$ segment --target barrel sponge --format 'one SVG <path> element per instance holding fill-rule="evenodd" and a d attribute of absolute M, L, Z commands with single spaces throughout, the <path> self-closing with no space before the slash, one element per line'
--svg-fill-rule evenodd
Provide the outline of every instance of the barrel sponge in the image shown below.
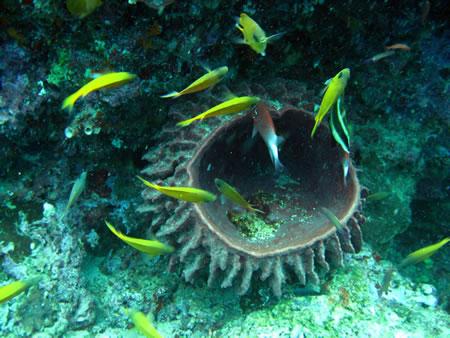
<path fill-rule="evenodd" d="M 259 207 L 263 207 L 267 217 L 278 220 L 279 227 L 270 238 L 254 240 L 244 236 L 230 219 L 228 209 L 218 200 L 212 203 L 192 204 L 168 198 L 150 189 L 145 189 L 142 194 L 144 202 L 139 208 L 140 212 L 151 214 L 150 228 L 153 233 L 176 247 L 176 252 L 170 257 L 170 268 L 181 263 L 184 280 L 192 282 L 205 277 L 209 287 L 234 287 L 239 294 L 246 294 L 253 284 L 252 280 L 257 279 L 269 285 L 276 296 L 281 296 L 283 284 L 294 279 L 302 285 L 320 283 L 320 278 L 333 267 L 343 266 L 343 253 L 356 253 L 362 248 L 362 237 L 360 226 L 366 220 L 361 212 L 361 190 L 354 167 L 350 166 L 348 177 L 344 183 L 341 164 L 343 155 L 334 141 L 326 124 L 321 125 L 315 138 L 310 139 L 310 133 L 315 121 L 311 111 L 315 98 L 304 86 L 296 82 L 279 81 L 266 87 L 258 85 L 241 89 L 247 94 L 258 95 L 266 102 L 277 102 L 278 109 L 270 108 L 278 134 L 287 137 L 279 155 L 289 175 L 296 183 L 279 184 L 264 142 L 258 137 L 251 147 L 242 146 L 251 138 L 252 126 L 251 112 L 236 117 L 207 119 L 189 128 L 175 128 L 175 122 L 202 111 L 205 107 L 195 103 L 186 103 L 174 107 L 169 114 L 169 121 L 158 136 L 158 146 L 143 155 L 148 164 L 141 173 L 153 181 L 163 181 L 165 185 L 193 186 L 215 192 L 214 178 L 218 177 L 234 184 L 245 197 L 254 196 L 261 192 L 275 196 L 285 196 L 282 207 L 277 201 L 266 201 Z M 320 211 L 322 206 L 331 209 L 344 226 L 339 231 Z"/>

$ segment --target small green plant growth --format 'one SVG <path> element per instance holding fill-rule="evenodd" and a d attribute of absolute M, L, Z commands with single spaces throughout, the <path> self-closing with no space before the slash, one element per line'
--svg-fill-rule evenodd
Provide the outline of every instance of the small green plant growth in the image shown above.
<path fill-rule="evenodd" d="M 235 224 L 239 232 L 245 237 L 251 241 L 264 241 L 273 238 L 276 232 L 280 226 L 280 222 L 269 222 L 265 220 L 264 216 L 257 213 L 248 212 L 234 213 L 231 210 L 228 215 L 229 218 L 232 223 Z"/>

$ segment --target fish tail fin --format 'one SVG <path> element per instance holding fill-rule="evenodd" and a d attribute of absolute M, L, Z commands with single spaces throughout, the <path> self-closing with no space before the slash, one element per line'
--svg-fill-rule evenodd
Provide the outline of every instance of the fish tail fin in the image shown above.
<path fill-rule="evenodd" d="M 43 276 L 42 275 L 39 275 L 35 276 L 25 280 L 24 282 L 29 286 L 32 286 L 37 284 L 42 280 Z"/>
<path fill-rule="evenodd" d="M 194 122 L 194 121 L 198 119 L 194 117 L 195 118 L 188 119 L 177 123 L 176 125 L 178 126 L 185 127 L 189 125 Z"/>
<path fill-rule="evenodd" d="M 131 313 L 132 309 L 124 307 L 121 308 L 125 315 L 127 316 L 131 316 Z"/>
<path fill-rule="evenodd" d="M 149 187 L 159 191 L 159 188 L 161 188 L 157 185 L 148 181 L 141 177 L 137 175 L 135 176 L 145 185 Z"/>
<path fill-rule="evenodd" d="M 276 144 L 274 143 L 275 144 L 271 144 L 269 153 L 272 161 L 275 167 L 275 171 L 278 172 L 280 172 L 284 170 L 284 165 L 280 162 L 278 154 L 278 149 Z"/>
<path fill-rule="evenodd" d="M 105 219 L 105 223 L 111 232 L 116 233 L 116 231 L 113 225 L 107 221 Z"/>
<path fill-rule="evenodd" d="M 276 147 L 277 149 L 276 156 L 274 161 L 276 172 L 279 172 L 284 171 L 285 168 L 284 165 L 280 162 L 278 153 L 279 155 L 278 147 L 282 145 L 285 141 L 285 137 L 281 136 L 277 136 L 276 139 Z"/>
<path fill-rule="evenodd" d="M 70 112 L 72 111 L 75 103 L 78 99 L 80 96 L 81 95 L 77 92 L 67 97 L 63 102 L 61 107 L 62 109 L 66 109 L 66 107 L 69 111 Z"/>
<path fill-rule="evenodd" d="M 176 91 L 172 91 L 172 92 L 159 96 L 162 98 L 176 98 L 182 95 L 181 94 L 181 93 Z"/>
<path fill-rule="evenodd" d="M 266 38 L 266 42 L 269 43 L 275 41 L 279 39 L 287 33 L 285 32 L 281 32 L 270 36 Z"/>
<path fill-rule="evenodd" d="M 265 212 L 259 209 L 255 208 L 251 205 L 250 204 L 249 210 L 256 213 L 265 214 Z"/>
<path fill-rule="evenodd" d="M 69 208 L 67 205 L 64 211 L 58 220 L 58 222 L 62 222 L 65 217 L 67 216 L 69 209 Z"/>
<path fill-rule="evenodd" d="M 122 233 L 120 231 L 116 230 L 116 229 L 112 224 L 105 220 L 105 223 L 111 232 L 116 236 L 121 239 L 121 237 Z"/>
<path fill-rule="evenodd" d="M 59 219 L 59 222 L 62 222 L 67 215 L 68 215 L 70 210 L 73 203 L 69 202 L 71 201 L 69 200 L 66 205 L 66 207 L 65 207 L 63 212 Z"/>
<path fill-rule="evenodd" d="M 278 158 L 279 157 L 277 157 L 274 163 L 275 165 L 275 169 L 277 173 L 281 172 L 285 170 L 285 166 L 282 164 Z"/>
<path fill-rule="evenodd" d="M 317 119 L 311 133 L 311 138 L 313 138 L 317 128 L 320 124 L 320 121 L 318 120 Z"/>

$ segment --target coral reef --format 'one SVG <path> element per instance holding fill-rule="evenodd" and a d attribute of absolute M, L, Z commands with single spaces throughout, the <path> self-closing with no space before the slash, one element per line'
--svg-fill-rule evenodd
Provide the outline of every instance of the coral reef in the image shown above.
<path fill-rule="evenodd" d="M 0 153 L 2 158 L 10 160 L 5 162 L 5 166 L 0 170 L 0 175 L 8 170 L 11 161 L 16 160 L 18 154 L 14 152 L 14 148 L 18 146 L 28 146 L 33 143 L 39 132 L 34 127 L 43 125 L 41 120 L 46 114 L 45 105 L 52 101 L 55 97 L 55 92 L 49 88 L 44 82 L 45 69 L 38 64 L 33 64 L 32 58 L 28 50 L 17 44 L 9 42 L 0 45 L 0 53 L 2 56 L 0 59 L 0 142 L 1 140 Z M 53 126 L 53 123 L 49 123 L 47 128 Z M 26 137 L 19 138 L 19 135 L 26 135 Z"/>
<path fill-rule="evenodd" d="M 378 264 L 367 247 L 363 247 L 362 251 L 346 261 L 346 266 L 338 271 L 331 282 L 326 284 L 327 294 L 321 294 L 311 290 L 308 297 L 296 290 L 291 290 L 295 295 L 270 306 L 266 306 L 233 319 L 215 332 L 213 336 L 222 337 L 265 337 L 269 334 L 274 337 L 337 336 L 365 337 L 369 336 L 380 337 L 402 336 L 413 337 L 445 337 L 450 333 L 448 326 L 450 322 L 447 314 L 436 307 L 436 291 L 428 284 L 416 284 L 398 275 L 395 278 L 393 289 L 384 297 L 380 299 L 377 293 L 377 282 L 382 278 L 383 270 L 388 267 L 389 263 Z M 423 325 L 424 319 L 430 324 L 425 327 Z M 408 320 L 404 320 L 407 315 Z"/>
<path fill-rule="evenodd" d="M 17 279 L 22 279 L 30 275 L 39 274 L 43 276 L 38 288 L 31 291 L 27 298 L 27 306 L 19 308 L 15 317 L 1 316 L 2 320 L 1 325 L 3 330 L 16 336 L 29 335 L 38 330 L 52 336 L 61 335 L 70 328 L 76 329 L 87 328 L 95 322 L 94 299 L 84 286 L 81 276 L 80 270 L 86 251 L 79 245 L 81 233 L 67 228 L 66 224 L 58 221 L 55 207 L 47 202 L 44 206 L 42 218 L 36 221 L 30 222 L 26 219 L 26 215 L 22 213 L 20 222 L 17 226 L 20 235 L 29 237 L 31 253 L 23 263 L 17 264 L 8 253 L 2 257 L 2 267 L 7 274 Z M 24 318 L 20 328 L 16 328 L 18 318 Z M 53 304 L 59 304 L 57 313 L 53 308 Z"/>
<path fill-rule="evenodd" d="M 250 149 L 243 149 L 242 145 L 249 141 L 253 121 L 248 114 L 221 125 L 220 119 L 213 119 L 184 130 L 174 128 L 174 122 L 170 121 L 162 130 L 159 141 L 160 151 L 153 149 L 143 157 L 151 163 L 141 171 L 154 180 L 164 180 L 165 184 L 196 186 L 210 191 L 214 190 L 214 178 L 220 177 L 240 187 L 246 196 L 254 196 L 259 190 L 265 193 L 289 196 L 283 206 L 277 201 L 257 206 L 266 211 L 267 217 L 280 221 L 281 225 L 272 238 L 258 241 L 249 241 L 240 234 L 228 218 L 226 208 L 219 206 L 221 202 L 191 205 L 170 200 L 146 189 L 142 196 L 148 201 L 140 208 L 140 212 L 152 212 L 151 230 L 158 236 L 166 237 L 178 246 L 178 252 L 171 257 L 171 265 L 179 261 L 185 265 L 183 273 L 186 281 L 194 282 L 198 271 L 206 267 L 209 271 L 208 286 L 214 286 L 220 274 L 222 280 L 219 284 L 223 288 L 238 284 L 239 295 L 248 292 L 254 273 L 262 280 L 268 280 L 275 295 L 280 296 L 282 287 L 292 270 L 302 285 L 308 282 L 316 284 L 320 281 L 316 270 L 328 271 L 332 267 L 342 266 L 342 252 L 358 252 L 363 242 L 359 225 L 365 222 L 360 212 L 360 190 L 355 171 L 351 169 L 346 186 L 343 181 L 340 155 L 327 128 L 321 128 L 320 136 L 312 141 L 308 133 L 313 124 L 313 116 L 303 109 L 286 107 L 274 113 L 278 132 L 288 137 L 280 156 L 292 181 L 282 186 L 275 182 L 272 167 L 262 142 L 257 143 Z M 333 210 L 346 226 L 339 232 L 319 211 L 324 206 Z M 182 113 L 176 109 L 171 115 L 181 120 L 200 109 L 194 106 L 189 111 L 185 104 Z M 298 102 L 305 98 L 305 92 L 301 92 L 301 84 L 290 83 L 298 88 L 295 97 Z M 300 217 L 303 208 L 308 216 Z M 280 81 L 276 84 L 281 87 L 287 87 Z"/>
<path fill-rule="evenodd" d="M 409 266 L 395 274 L 389 292 L 380 299 L 377 294 L 384 273 L 413 250 L 436 242 L 449 235 L 449 116 L 448 112 L 450 51 L 447 2 L 442 0 L 413 2 L 334 1 L 312 0 L 274 2 L 201 0 L 197 1 L 148 0 L 106 1 L 86 18 L 73 17 L 64 1 L 38 0 L 4 0 L 0 2 L 0 200 L 0 285 L 38 274 L 44 276 L 40 284 L 0 306 L 0 337 L 138 337 L 122 309 L 130 306 L 152 315 L 159 332 L 168 337 L 244 336 L 253 337 L 352 336 L 449 337 L 450 290 L 448 247 L 419 265 Z M 229 119 L 209 120 L 185 130 L 173 127 L 177 121 L 224 99 L 224 86 L 174 101 L 159 99 L 159 95 L 182 88 L 203 73 L 204 66 L 212 68 L 227 65 L 230 70 L 223 84 L 236 94 L 258 94 L 275 107 L 273 114 L 288 107 L 313 112 L 324 81 L 342 67 L 349 67 L 352 73 L 345 95 L 352 140 L 352 157 L 359 181 L 373 193 L 388 192 L 386 199 L 364 203 L 365 223 L 361 225 L 365 243 L 359 253 L 347 255 L 352 247 L 342 248 L 344 265 L 336 270 L 325 249 L 325 260 L 317 261 L 323 247 L 312 249 L 316 261 L 302 286 L 286 258 L 272 258 L 262 281 L 256 258 L 230 248 L 207 227 L 196 233 L 197 210 L 144 190 L 145 204 L 139 194 L 143 186 L 133 178 L 145 167 L 147 177 L 169 184 L 188 183 L 187 166 L 200 142 Z M 104 228 L 106 217 L 128 234 L 148 238 L 153 230 L 182 250 L 175 256 L 149 259 L 125 247 Z M 61 101 L 99 73 L 124 70 L 138 75 L 138 80 L 126 86 L 97 92 L 77 102 L 73 112 L 61 111 Z M 277 218 L 232 211 L 228 217 L 252 246 L 274 238 L 283 225 Z M 247 46 L 233 43 L 240 35 L 233 19 L 242 12 L 249 14 L 268 34 L 285 33 L 279 40 L 269 42 L 265 58 L 257 55 Z M 268 210 L 288 202 L 282 193 L 256 194 L 244 184 L 242 191 L 251 202 Z M 86 190 L 62 221 L 60 216 L 66 204 L 72 182 L 83 171 L 89 172 Z M 375 63 L 363 62 L 395 43 L 408 44 L 410 52 L 399 51 Z M 260 161 L 268 173 L 271 166 L 264 144 L 256 142 Z M 221 289 L 219 285 L 231 280 L 229 258 L 237 256 L 233 287 Z M 186 235 L 162 232 L 185 221 Z M 349 242 L 355 251 L 359 250 L 354 232 L 348 242 L 337 237 L 341 245 Z M 300 207 L 296 213 L 299 218 L 319 217 Z M 281 177 L 274 184 L 289 189 L 292 182 Z M 211 186 L 207 175 L 197 183 L 205 188 Z M 218 249 L 212 262 L 209 244 Z M 244 295 L 237 295 L 245 290 L 251 274 L 251 286 Z M 273 289 L 282 293 L 281 298 L 273 297 Z M 229 179 L 241 189 L 241 180 Z M 321 279 L 320 287 L 309 282 Z M 227 261 L 218 256 L 227 251 Z M 176 271 L 166 272 L 168 264 Z M 184 284 L 183 277 L 194 281 Z M 325 273 L 327 265 L 333 273 Z"/>

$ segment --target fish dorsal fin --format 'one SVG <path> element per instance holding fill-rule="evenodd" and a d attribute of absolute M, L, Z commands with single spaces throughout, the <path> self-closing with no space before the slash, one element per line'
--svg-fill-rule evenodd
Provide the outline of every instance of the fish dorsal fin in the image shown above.
<path fill-rule="evenodd" d="M 279 134 L 276 138 L 276 144 L 279 148 L 285 141 L 285 137 L 280 135 Z"/>
<path fill-rule="evenodd" d="M 324 86 L 325 86 L 322 90 L 321 92 L 321 96 L 323 96 L 328 88 L 333 78 L 331 78 L 329 79 L 324 82 Z"/>
<path fill-rule="evenodd" d="M 223 96 L 224 100 L 229 100 L 233 99 L 237 97 L 227 86 L 224 86 L 224 91 Z"/>
<path fill-rule="evenodd" d="M 316 114 L 317 114 L 320 108 L 320 105 L 318 104 L 314 104 L 313 110 L 315 115 Z"/>
<path fill-rule="evenodd" d="M 222 194 L 220 194 L 220 203 L 222 206 L 226 204 L 227 202 L 227 201 L 226 197 Z"/>
<path fill-rule="evenodd" d="M 209 73 L 211 72 L 211 68 L 207 65 L 203 63 L 200 63 L 200 65 L 203 69 Z"/>

